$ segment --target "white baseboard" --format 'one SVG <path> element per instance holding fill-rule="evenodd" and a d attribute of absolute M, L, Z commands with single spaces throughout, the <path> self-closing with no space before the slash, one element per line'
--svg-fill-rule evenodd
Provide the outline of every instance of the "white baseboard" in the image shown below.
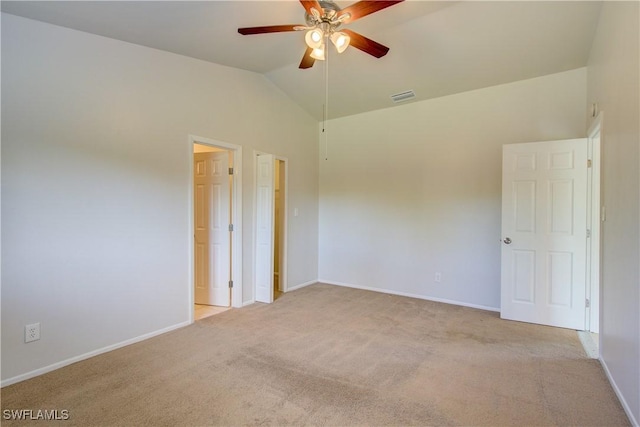
<path fill-rule="evenodd" d="M 286 290 L 282 292 L 288 292 L 302 288 L 313 284 L 318 283 L 318 281 L 317 280 L 313 280 L 307 282 L 290 287 Z M 255 303 L 257 301 L 254 299 L 251 300 L 242 302 L 242 307 L 244 307 Z"/>
<path fill-rule="evenodd" d="M 395 295 L 408 297 L 425 300 L 444 303 L 454 305 L 467 307 L 496 312 L 500 312 L 500 308 L 474 304 L 452 300 L 409 293 L 397 291 L 351 284 L 322 279 L 318 279 L 318 282 L 333 285 L 371 291 Z"/>
<path fill-rule="evenodd" d="M 318 283 L 318 280 L 313 280 L 311 281 L 305 282 L 301 284 L 296 285 L 288 288 L 285 292 L 288 292 L 296 290 L 313 284 Z"/>
<path fill-rule="evenodd" d="M 611 385 L 632 425 L 632 426 L 636 427 L 640 427 L 640 423 L 636 419 L 622 393 L 612 376 L 610 371 L 605 361 L 600 356 L 599 360 Z"/>
<path fill-rule="evenodd" d="M 130 339 L 108 346 L 77 356 L 19 375 L 7 379 L 0 382 L 0 387 L 4 387 L 39 376 L 80 361 L 130 345 L 153 337 L 159 335 L 190 325 L 192 322 L 187 321 L 174 325 L 146 334 Z"/>
<path fill-rule="evenodd" d="M 579 338 L 587 356 L 592 359 L 599 359 L 599 351 L 598 344 L 594 341 L 592 335 L 591 337 L 591 332 L 587 331 L 577 331 L 578 338 Z"/>

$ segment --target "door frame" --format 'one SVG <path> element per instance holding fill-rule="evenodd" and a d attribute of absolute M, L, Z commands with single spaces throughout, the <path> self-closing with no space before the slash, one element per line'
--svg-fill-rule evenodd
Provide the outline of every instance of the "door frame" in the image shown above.
<path fill-rule="evenodd" d="M 601 233 L 602 221 L 604 221 L 604 215 L 602 211 L 601 174 L 601 155 L 603 116 L 603 112 L 599 112 L 589 127 L 587 135 L 588 141 L 588 157 L 591 161 L 591 166 L 588 177 L 588 190 L 589 204 L 587 208 L 588 212 L 588 225 L 591 231 L 591 238 L 588 246 L 587 263 L 587 286 L 586 293 L 590 301 L 590 306 L 587 310 L 585 327 L 586 331 L 598 333 L 600 328 L 602 300 L 601 246 L 602 244 Z"/>
<path fill-rule="evenodd" d="M 282 193 L 284 196 L 283 211 L 282 215 L 283 219 L 282 249 L 282 255 L 281 262 L 282 270 L 280 273 L 280 282 L 283 294 L 288 291 L 288 210 L 289 184 L 288 180 L 289 174 L 288 170 L 289 166 L 288 158 L 270 153 L 257 150 L 253 150 L 253 162 L 254 186 L 253 202 L 254 206 L 253 223 L 252 251 L 253 263 L 253 302 L 255 302 L 256 290 L 256 274 L 257 270 L 256 265 L 256 240 L 258 216 L 257 207 L 257 186 L 254 184 L 257 176 L 257 160 L 260 155 L 273 155 L 274 160 L 281 160 L 284 164 L 284 192 Z"/>
<path fill-rule="evenodd" d="M 288 179 L 288 160 L 286 157 L 274 156 L 276 160 L 282 161 L 284 168 L 284 176 L 282 179 L 284 183 L 284 192 L 281 192 L 282 197 L 284 197 L 284 201 L 281 214 L 282 218 L 282 236 L 280 244 L 281 246 L 281 263 L 280 280 L 279 284 L 282 292 L 285 293 L 288 291 L 288 277 L 287 270 L 288 272 L 287 264 L 288 258 L 287 254 L 288 226 L 288 194 L 289 190 Z"/>
<path fill-rule="evenodd" d="M 188 280 L 189 288 L 189 322 L 194 323 L 194 282 L 195 278 L 194 239 L 194 200 L 193 196 L 194 186 L 193 180 L 194 160 L 193 153 L 195 144 L 206 145 L 227 150 L 233 153 L 233 184 L 231 194 L 231 202 L 232 210 L 231 221 L 234 227 L 231 239 L 232 244 L 231 259 L 231 269 L 233 285 L 231 296 L 231 306 L 238 308 L 243 306 L 242 297 L 243 284 L 242 275 L 242 155 L 242 146 L 208 138 L 189 134 L 188 139 L 187 150 L 189 170 L 188 187 L 188 239 L 189 243 L 188 258 L 190 267 Z"/>
<path fill-rule="evenodd" d="M 572 329 L 587 330 L 588 310 L 586 300 L 589 296 L 589 271 L 588 255 L 591 239 L 587 239 L 589 227 L 589 194 L 588 181 L 590 168 L 588 167 L 589 153 L 589 141 L 586 137 L 561 140 L 544 141 L 503 145 L 502 212 L 501 239 L 506 239 L 501 243 L 501 318 Z M 568 232 L 569 242 L 558 242 L 561 246 L 553 250 L 572 253 L 571 260 L 572 266 L 571 281 L 574 287 L 570 295 L 570 304 L 565 305 L 569 310 L 554 313 L 546 308 L 555 305 L 543 302 L 531 292 L 531 304 L 527 306 L 523 305 L 516 307 L 509 303 L 511 296 L 509 277 L 511 276 L 506 268 L 505 251 L 511 241 L 506 240 L 510 235 L 505 233 L 505 222 L 505 218 L 513 218 L 511 205 L 505 202 L 505 194 L 513 193 L 513 189 L 506 192 L 511 175 L 507 175 L 507 149 L 512 152 L 519 146 L 531 146 L 536 158 L 541 151 L 537 150 L 538 146 L 544 147 L 552 143 L 550 153 L 560 145 L 568 145 L 575 150 L 571 158 L 571 166 L 558 169 L 572 170 L 573 178 L 578 178 L 575 174 L 580 173 L 579 188 L 573 182 L 574 189 L 580 188 L 578 205 L 576 199 L 577 192 L 573 193 L 572 232 Z M 537 291 L 542 285 L 549 293 L 550 285 L 540 281 L 549 279 L 540 278 L 537 270 L 530 275 L 529 280 L 534 282 Z M 564 243 L 571 245 L 579 245 L 579 254 L 563 247 Z M 537 173 L 536 162 L 531 160 L 531 172 Z M 540 197 L 538 186 L 535 186 L 535 199 Z M 532 203 L 537 218 L 539 205 Z M 544 248 L 550 248 L 549 242 L 544 242 Z M 543 260 L 544 266 L 549 264 Z M 534 260 L 534 268 L 538 268 Z M 576 265 L 577 259 L 581 265 Z"/>
<path fill-rule="evenodd" d="M 200 164 L 203 160 L 206 164 L 204 168 L 205 175 L 199 175 L 198 170 L 194 170 L 194 236 L 195 240 L 194 251 L 194 264 L 195 268 L 194 285 L 194 301 L 196 305 L 201 304 L 230 307 L 232 299 L 229 284 L 231 277 L 231 240 L 232 234 L 229 230 L 229 226 L 232 222 L 231 215 L 231 201 L 232 181 L 228 171 L 232 166 L 232 153 L 227 150 L 206 145 L 194 144 L 194 167 L 199 170 Z M 199 254 L 197 248 L 206 241 L 206 254 Z M 198 222 L 207 217 L 205 230 L 198 229 Z M 204 183 L 208 187 L 199 197 L 198 186 Z M 217 198 L 212 192 L 214 186 L 219 187 L 219 194 L 222 198 Z M 215 216 L 221 220 L 217 227 L 213 224 Z M 218 243 L 219 251 L 213 248 L 213 243 Z M 216 170 L 215 162 L 222 167 Z M 206 216 L 199 219 L 199 215 Z M 205 208 L 204 212 L 199 210 Z"/>

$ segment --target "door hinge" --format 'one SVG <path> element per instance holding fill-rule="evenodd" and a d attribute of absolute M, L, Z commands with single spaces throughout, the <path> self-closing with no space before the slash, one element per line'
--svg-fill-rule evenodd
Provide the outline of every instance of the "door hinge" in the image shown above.
<path fill-rule="evenodd" d="M 234 231 L 234 227 L 233 224 L 229 224 L 229 227 L 228 228 L 229 232 L 233 232 Z"/>
<path fill-rule="evenodd" d="M 234 173 L 234 169 L 235 168 L 231 167 L 229 169 L 229 175 L 233 175 Z"/>
<path fill-rule="evenodd" d="M 229 288 L 233 288 L 233 282 L 231 279 L 229 282 Z"/>
<path fill-rule="evenodd" d="M 587 238 L 591 238 L 591 231 L 592 230 L 588 229 L 586 231 L 586 236 Z"/>
<path fill-rule="evenodd" d="M 589 159 L 587 161 L 587 167 L 590 168 L 592 167 L 592 161 L 593 160 Z"/>
<path fill-rule="evenodd" d="M 590 308 L 590 301 L 591 300 L 587 299 L 585 301 L 585 306 L 586 308 Z"/>

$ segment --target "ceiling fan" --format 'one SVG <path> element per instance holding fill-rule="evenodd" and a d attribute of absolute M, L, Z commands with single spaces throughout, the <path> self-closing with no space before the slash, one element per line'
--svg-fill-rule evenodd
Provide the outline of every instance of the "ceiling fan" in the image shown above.
<path fill-rule="evenodd" d="M 305 69 L 312 67 L 316 60 L 324 60 L 327 42 L 329 39 L 333 44 L 340 54 L 350 45 L 377 58 L 387 55 L 389 48 L 357 33 L 348 29 L 337 30 L 343 24 L 348 24 L 363 17 L 399 3 L 405 0 L 384 1 L 380 0 L 359 1 L 341 10 L 334 1 L 316 0 L 299 0 L 305 10 L 305 17 L 306 25 L 281 25 L 239 28 L 238 32 L 243 35 L 250 35 L 279 32 L 300 31 L 306 31 L 305 40 L 308 47 L 298 68 Z"/>

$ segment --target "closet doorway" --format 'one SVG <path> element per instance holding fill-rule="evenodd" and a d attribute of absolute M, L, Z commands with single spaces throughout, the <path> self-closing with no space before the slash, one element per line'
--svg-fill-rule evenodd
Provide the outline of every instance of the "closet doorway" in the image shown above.
<path fill-rule="evenodd" d="M 194 143 L 194 185 L 194 217 L 194 301 L 197 305 L 229 307 L 231 302 L 231 289 L 230 285 L 232 260 L 231 251 L 231 217 L 232 213 L 231 204 L 233 155 L 227 150 L 221 148 Z"/>
<path fill-rule="evenodd" d="M 284 291 L 282 276 L 284 276 L 284 244 L 285 240 L 284 236 L 285 228 L 284 220 L 285 208 L 285 162 L 279 159 L 275 159 L 274 172 L 275 177 L 274 182 L 274 270 L 274 300 L 278 298 Z"/>
<path fill-rule="evenodd" d="M 271 303 L 280 295 L 287 290 L 287 175 L 288 162 L 286 158 L 278 157 L 270 154 L 254 152 L 256 184 L 255 185 L 255 262 L 254 268 L 255 278 L 255 300 L 259 302 Z"/>
<path fill-rule="evenodd" d="M 189 283 L 190 289 L 190 316 L 191 320 L 219 313 L 225 308 L 242 306 L 242 174 L 242 148 L 236 145 L 195 136 L 189 136 L 189 154 L 191 161 L 191 174 L 189 195 L 190 227 L 190 262 L 192 266 Z"/>

